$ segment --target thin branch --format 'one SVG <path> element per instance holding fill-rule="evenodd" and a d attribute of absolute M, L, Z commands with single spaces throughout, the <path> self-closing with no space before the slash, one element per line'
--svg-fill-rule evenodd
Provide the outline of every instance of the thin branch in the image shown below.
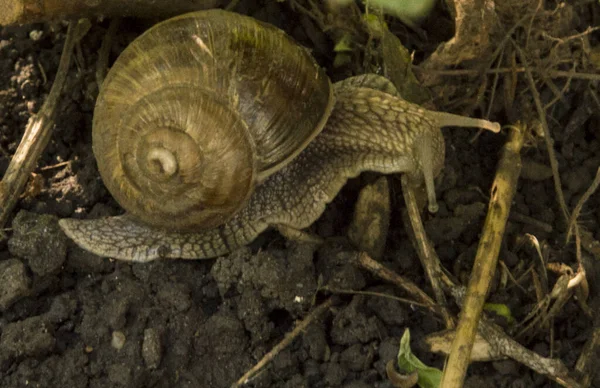
<path fill-rule="evenodd" d="M 442 379 L 441 386 L 451 388 L 463 386 L 466 371 L 470 362 L 470 355 L 490 284 L 496 268 L 499 253 L 510 209 L 512 203 L 521 169 L 520 151 L 523 144 L 525 129 L 514 127 L 510 131 L 508 141 L 504 147 L 492 188 L 492 193 L 481 239 L 478 248 L 465 299 L 461 311 L 460 319 L 450 353 Z"/>
<path fill-rule="evenodd" d="M 474 76 L 482 74 L 493 74 L 518 73 L 526 73 L 526 67 L 509 68 L 502 68 L 488 69 L 484 71 L 473 69 L 437 70 L 427 69 L 414 65 L 412 69 L 420 72 L 429 73 L 434 75 L 447 76 Z M 572 71 L 567 71 L 539 69 L 533 69 L 531 71 L 537 74 L 544 74 L 551 78 L 567 78 L 589 80 L 596 81 L 600 81 L 600 74 L 590 73 L 584 73 Z"/>
<path fill-rule="evenodd" d="M 25 186 L 30 175 L 35 168 L 39 158 L 49 142 L 54 124 L 54 118 L 71 63 L 71 59 L 74 46 L 89 28 L 89 20 L 87 24 L 82 22 L 76 24 L 70 23 L 66 36 L 63 50 L 55 78 L 49 94 L 39 112 L 30 118 L 21 141 L 12 159 L 0 184 L 0 228 L 4 227 Z"/>
<path fill-rule="evenodd" d="M 356 260 L 356 264 L 362 268 L 391 283 L 395 284 L 409 294 L 416 300 L 435 314 L 441 316 L 448 316 L 451 314 L 447 311 L 444 311 L 444 308 L 439 306 L 431 297 L 424 292 L 414 283 L 410 280 L 397 274 L 371 258 L 368 254 L 363 252 L 359 254 Z"/>
<path fill-rule="evenodd" d="M 600 168 L 598 168 L 596 175 L 592 183 L 579 200 L 575 208 L 572 213 L 568 224 L 567 243 L 569 242 L 574 230 L 575 225 L 581 211 L 584 205 L 597 189 L 600 184 Z"/>
<path fill-rule="evenodd" d="M 556 159 L 554 148 L 554 142 L 551 136 L 547 120 L 546 119 L 546 113 L 542 105 L 540 96 L 535 84 L 532 73 L 528 66 L 526 57 L 523 51 L 514 40 L 511 40 L 516 50 L 520 60 L 525 67 L 525 74 L 530 86 L 537 112 L 544 131 L 544 138 L 553 174 L 555 190 L 559 204 L 566 222 L 568 222 L 569 218 L 569 212 L 565 201 L 560 178 L 557 157 Z"/>
<path fill-rule="evenodd" d="M 434 292 L 437 303 L 445 307 L 447 304 L 446 299 L 441 282 L 447 283 L 451 282 L 443 271 L 439 258 L 428 249 L 428 238 L 425 232 L 422 222 L 413 185 L 410 182 L 408 177 L 405 173 L 401 178 L 403 195 L 405 200 L 409 220 L 415 237 L 414 241 L 419 258 Z M 443 317 L 447 328 L 453 328 L 455 323 L 449 314 Z"/>
<path fill-rule="evenodd" d="M 166 17 L 204 9 L 215 8 L 218 4 L 218 0 L 179 0 L 157 1 L 121 0 L 97 0 L 93 1 L 71 0 L 0 0 L 0 25 L 23 24 L 47 21 L 55 19 L 89 18 L 100 17 L 126 16 L 145 17 Z"/>
<path fill-rule="evenodd" d="M 270 362 L 274 359 L 274 357 L 291 344 L 293 340 L 299 336 L 308 326 L 311 323 L 328 310 L 333 304 L 333 299 L 330 298 L 326 301 L 317 307 L 308 315 L 290 332 L 284 337 L 284 339 L 273 348 L 256 364 L 249 370 L 236 382 L 232 386 L 232 388 L 241 386 L 247 384 L 254 375 L 255 375 Z"/>

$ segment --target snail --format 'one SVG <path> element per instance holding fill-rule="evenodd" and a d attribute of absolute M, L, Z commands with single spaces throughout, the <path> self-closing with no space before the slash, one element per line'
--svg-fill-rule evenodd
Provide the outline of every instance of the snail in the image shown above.
<path fill-rule="evenodd" d="M 445 147 L 440 128 L 444 126 L 482 127 L 498 132 L 499 124 L 426 109 L 399 98 L 392 83 L 382 76 L 372 75 L 355 76 L 333 84 L 309 52 L 277 28 L 245 16 L 221 10 L 210 10 L 186 14 L 158 23 L 132 42 L 114 63 L 101 87 L 93 117 L 93 149 L 103 181 L 115 199 L 126 211 L 125 215 L 91 220 L 61 219 L 60 225 L 66 234 L 81 247 L 98 255 L 139 262 L 163 258 L 199 259 L 223 255 L 251 242 L 270 226 L 284 230 L 302 230 L 317 220 L 348 179 L 368 170 L 385 174 L 404 173 L 413 181 L 425 183 L 430 211 L 436 211 L 434 178 L 443 167 Z"/>

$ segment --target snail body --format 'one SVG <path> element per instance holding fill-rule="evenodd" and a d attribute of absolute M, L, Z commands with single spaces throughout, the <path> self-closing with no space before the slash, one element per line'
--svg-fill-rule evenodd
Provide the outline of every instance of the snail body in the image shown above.
<path fill-rule="evenodd" d="M 440 127 L 449 125 L 474 126 L 497 130 L 497 124 L 424 109 L 398 97 L 392 84 L 383 77 L 372 75 L 353 77 L 332 85 L 307 52 L 275 28 L 247 17 L 218 10 L 190 13 L 167 21 L 152 28 L 130 46 L 115 63 L 102 87 L 94 117 L 94 149 L 102 177 L 112 194 L 128 213 L 122 216 L 93 220 L 64 219 L 59 223 L 67 235 L 83 248 L 99 255 L 140 262 L 163 258 L 208 258 L 225 254 L 252 241 L 267 228 L 282 226 L 298 229 L 306 228 L 320 216 L 348 179 L 366 171 L 409 174 L 412 179 L 426 183 L 430 210 L 437 209 L 433 180 L 444 165 L 444 142 Z M 167 45 L 165 54 L 156 43 L 169 33 L 185 48 L 178 51 Z M 211 149 L 222 137 L 231 142 Z M 127 90 L 140 95 L 139 99 L 127 98 Z M 124 71 L 132 63 L 135 71 Z M 169 72 L 177 73 L 170 80 Z"/>

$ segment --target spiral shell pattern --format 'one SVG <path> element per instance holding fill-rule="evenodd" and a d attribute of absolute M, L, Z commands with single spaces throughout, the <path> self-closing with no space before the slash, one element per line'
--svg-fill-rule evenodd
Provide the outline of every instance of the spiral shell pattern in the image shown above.
<path fill-rule="evenodd" d="M 104 183 L 122 207 L 145 223 L 175 229 L 209 228 L 223 223 L 244 205 L 257 184 L 289 162 L 321 131 L 333 106 L 332 89 L 328 78 L 307 51 L 295 43 L 280 30 L 247 17 L 218 10 L 187 14 L 159 23 L 130 44 L 115 62 L 102 86 L 94 114 L 93 131 L 93 148 Z"/>

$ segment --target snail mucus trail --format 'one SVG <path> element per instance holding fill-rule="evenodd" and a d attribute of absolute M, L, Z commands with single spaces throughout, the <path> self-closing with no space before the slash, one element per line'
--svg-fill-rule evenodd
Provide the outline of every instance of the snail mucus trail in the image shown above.
<path fill-rule="evenodd" d="M 95 109 L 93 124 L 93 147 L 100 173 L 107 188 L 127 213 L 122 216 L 88 220 L 62 219 L 60 224 L 65 233 L 81 247 L 98 255 L 139 262 L 163 258 L 201 259 L 223 255 L 251 242 L 269 227 L 301 230 L 309 226 L 320 216 L 348 179 L 368 170 L 384 174 L 403 173 L 416 182 L 426 182 L 430 211 L 437 210 L 433 179 L 443 167 L 445 147 L 440 128 L 444 126 L 480 127 L 498 132 L 498 123 L 427 110 L 399 98 L 393 85 L 385 78 L 374 75 L 352 77 L 333 85 L 308 52 L 277 28 L 244 16 L 219 10 L 210 10 L 183 15 L 158 24 L 135 40 L 117 59 L 102 86 Z"/>

